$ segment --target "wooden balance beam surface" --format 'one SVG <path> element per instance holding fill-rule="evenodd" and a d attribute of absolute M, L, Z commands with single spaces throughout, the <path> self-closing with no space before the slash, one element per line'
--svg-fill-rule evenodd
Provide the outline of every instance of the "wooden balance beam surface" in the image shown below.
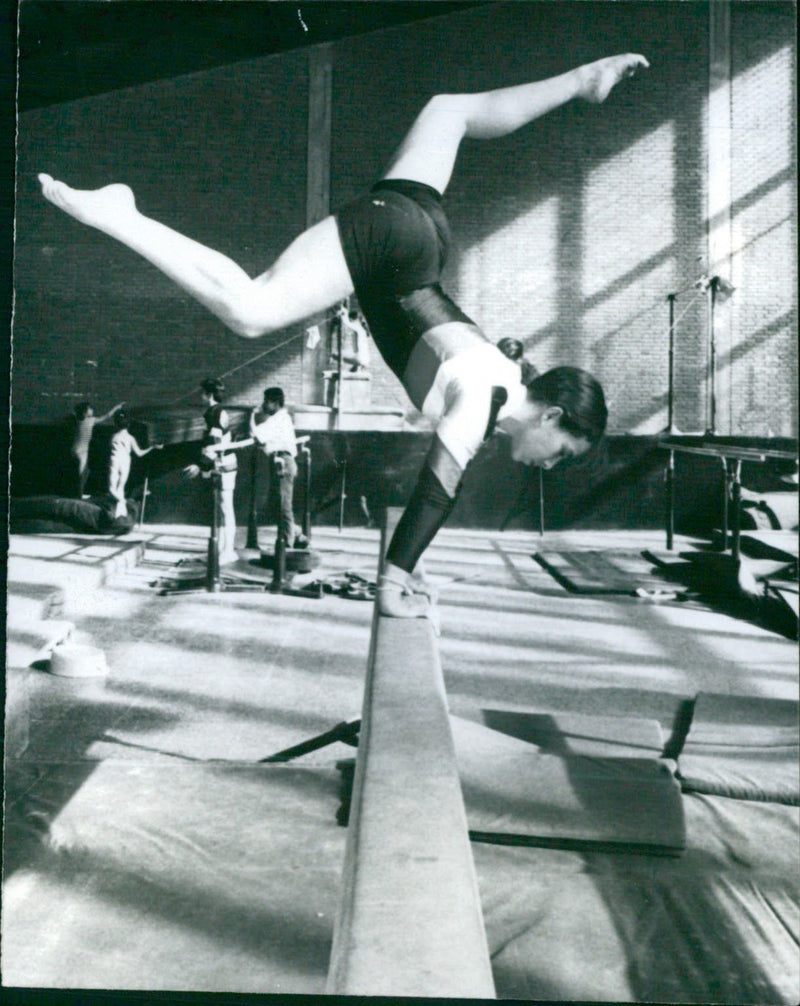
<path fill-rule="evenodd" d="M 436 639 L 431 623 L 426 619 L 398 619 L 379 616 L 375 609 L 343 874 L 343 892 L 335 927 L 327 990 L 328 994 L 403 997 L 495 998 L 495 992 Z M 399 517 L 399 509 L 388 511 L 381 544 L 381 561 Z"/>

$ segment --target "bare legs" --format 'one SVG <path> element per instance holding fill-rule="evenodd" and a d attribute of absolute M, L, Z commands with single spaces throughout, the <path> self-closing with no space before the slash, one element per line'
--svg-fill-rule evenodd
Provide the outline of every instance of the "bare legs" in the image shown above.
<path fill-rule="evenodd" d="M 235 472 L 222 473 L 222 483 L 219 494 L 218 531 L 219 560 L 222 565 L 234 562 L 239 558 L 235 550 L 236 520 L 234 508 L 234 500 Z"/>
<path fill-rule="evenodd" d="M 71 452 L 75 468 L 76 478 L 77 499 L 81 499 L 84 496 L 90 472 L 88 465 L 88 451 L 82 451 L 74 450 Z"/>
<path fill-rule="evenodd" d="M 240 336 L 253 337 L 296 323 L 345 299 L 353 292 L 353 285 L 341 246 L 335 221 L 331 216 L 301 234 L 267 271 L 253 280 L 231 259 L 138 212 L 131 189 L 117 183 L 98 190 L 76 190 L 44 173 L 39 176 L 44 197 L 70 216 L 113 237 L 148 260 Z M 601 103 L 619 81 L 649 64 L 643 56 L 626 54 L 603 59 L 550 79 L 472 95 L 439 95 L 425 105 L 383 177 L 421 181 L 443 193 L 449 181 L 462 137 L 485 139 L 503 136 L 575 98 Z"/>
<path fill-rule="evenodd" d="M 444 193 L 451 176 L 460 143 L 463 138 L 490 139 L 506 135 L 576 98 L 592 103 L 603 103 L 616 83 L 649 65 L 645 57 L 637 54 L 621 54 L 582 66 L 552 78 L 476 94 L 440 95 L 430 100 L 412 126 L 385 173 L 383 178 L 403 178 L 425 183 Z"/>
<path fill-rule="evenodd" d="M 130 471 L 130 457 L 119 462 L 112 462 L 109 473 L 109 493 L 116 501 L 115 518 L 121 517 L 126 515 L 127 511 L 125 499 L 125 491 L 128 478 Z"/>
<path fill-rule="evenodd" d="M 42 173 L 39 177 L 45 198 L 72 217 L 109 235 L 144 257 L 208 309 L 235 333 L 249 338 L 285 327 L 329 307 L 353 293 L 353 285 L 341 248 L 335 221 L 330 217 L 301 234 L 282 254 L 268 271 L 254 279 L 226 256 L 140 213 L 137 209 L 132 191 L 125 185 L 115 184 L 96 190 L 76 190 Z"/>

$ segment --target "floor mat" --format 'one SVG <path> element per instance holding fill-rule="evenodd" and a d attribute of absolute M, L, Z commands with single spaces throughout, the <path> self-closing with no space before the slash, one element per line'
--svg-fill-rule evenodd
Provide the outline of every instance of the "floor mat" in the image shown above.
<path fill-rule="evenodd" d="M 533 558 L 557 580 L 566 589 L 574 593 L 591 594 L 634 594 L 637 590 L 652 591 L 673 590 L 674 586 L 652 571 L 652 564 L 638 552 L 609 551 L 541 551 L 533 554 Z"/>
<path fill-rule="evenodd" d="M 606 848 L 624 853 L 679 855 L 686 842 L 680 791 L 668 764 L 651 758 L 562 757 L 541 753 L 536 747 L 473 723 L 469 733 L 454 729 L 456 755 L 471 837 L 476 840 L 560 848 Z M 478 746 L 473 735 L 481 730 L 485 740 Z"/>
<path fill-rule="evenodd" d="M 334 770 L 309 770 L 288 766 L 108 762 L 52 765 L 6 811 L 5 843 L 15 850 L 14 864 L 6 862 L 3 901 L 3 983 L 25 987 L 320 993 L 324 992 L 346 833 L 334 824 L 338 779 Z"/>
<path fill-rule="evenodd" d="M 748 1004 L 795 1004 L 800 994 L 800 957 L 796 933 L 800 924 L 800 871 L 798 867 L 798 809 L 702 796 L 684 798 L 688 845 L 683 857 L 658 859 L 473 845 L 498 998 L 520 1000 Z"/>
<path fill-rule="evenodd" d="M 733 696 L 702 693 L 696 698 L 691 725 L 678 758 L 678 771 L 682 787 L 686 791 L 720 795 L 744 800 L 767 801 L 797 805 L 800 801 L 800 754 L 797 703 L 750 696 Z"/>
<path fill-rule="evenodd" d="M 660 758 L 664 745 L 659 721 L 623 716 L 596 716 L 558 711 L 545 713 L 539 712 L 492 708 L 482 710 L 483 720 L 487 727 L 535 745 L 544 753 L 565 755 L 583 755 L 607 757 Z"/>

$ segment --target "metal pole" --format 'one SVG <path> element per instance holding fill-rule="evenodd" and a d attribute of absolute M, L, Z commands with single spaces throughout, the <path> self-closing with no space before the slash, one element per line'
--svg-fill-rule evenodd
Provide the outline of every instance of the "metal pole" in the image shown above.
<path fill-rule="evenodd" d="M 733 558 L 738 560 L 740 556 L 740 528 L 741 506 L 741 460 L 737 458 L 734 462 L 734 472 L 732 477 L 731 496 L 731 504 L 733 511 L 732 519 L 731 550 Z"/>
<path fill-rule="evenodd" d="M 343 362 L 343 327 L 341 319 L 339 317 L 337 325 L 338 342 L 337 363 L 337 387 L 336 404 L 337 408 L 336 415 L 336 428 L 341 430 L 342 394 Z"/>
<path fill-rule="evenodd" d="M 668 367 L 668 417 L 667 432 L 671 435 L 675 432 L 674 419 L 674 353 L 675 331 L 675 309 L 676 293 L 670 293 L 667 297 L 669 308 Z M 674 543 L 674 479 L 675 459 L 674 452 L 670 451 L 665 475 L 667 503 L 666 524 L 666 550 L 672 550 Z"/>
<path fill-rule="evenodd" d="M 668 352 L 668 433 L 672 434 L 674 431 L 674 349 L 675 327 L 675 307 L 676 293 L 670 293 L 667 297 L 669 305 L 669 327 Z"/>
<path fill-rule="evenodd" d="M 344 517 L 344 511 L 346 496 L 346 477 L 347 461 L 346 458 L 341 461 L 341 477 L 340 486 L 339 509 L 339 532 L 341 533 L 343 529 Z"/>
<path fill-rule="evenodd" d="M 675 464 L 675 451 L 669 451 L 666 473 L 666 490 L 667 502 L 666 525 L 666 549 L 672 551 L 674 543 L 674 486 Z"/>
<path fill-rule="evenodd" d="M 306 540 L 310 540 L 311 528 L 310 508 L 311 498 L 311 491 L 312 461 L 310 448 L 306 443 L 300 446 L 300 453 L 304 456 L 306 468 L 305 477 L 305 493 L 303 517 L 303 533 Z"/>
<path fill-rule="evenodd" d="M 715 321 L 715 303 L 719 280 L 719 276 L 711 277 L 708 293 L 709 316 L 709 359 L 708 382 L 709 423 L 707 433 L 715 435 L 716 411 L 716 344 Z"/>
<path fill-rule="evenodd" d="M 251 469 L 250 505 L 247 534 L 246 548 L 255 550 L 259 549 L 258 538 L 257 505 L 257 477 L 258 447 L 254 444 L 252 449 L 251 458 Z"/>
<path fill-rule="evenodd" d="M 286 538 L 282 530 L 279 530 L 275 543 L 273 561 L 273 576 L 270 587 L 270 592 L 275 593 L 280 593 L 283 587 L 286 575 L 286 551 L 287 543 Z"/>
<path fill-rule="evenodd" d="M 206 585 L 206 589 L 210 592 L 218 592 L 221 588 L 221 583 L 219 559 L 219 511 L 221 499 L 221 473 L 215 471 L 211 474 L 212 488 L 212 517 L 208 547 Z"/>
<path fill-rule="evenodd" d="M 137 527 L 140 529 L 144 526 L 145 520 L 145 514 L 147 499 L 149 492 L 149 473 L 150 461 L 149 456 L 145 466 L 145 473 L 143 485 L 142 498 Z"/>

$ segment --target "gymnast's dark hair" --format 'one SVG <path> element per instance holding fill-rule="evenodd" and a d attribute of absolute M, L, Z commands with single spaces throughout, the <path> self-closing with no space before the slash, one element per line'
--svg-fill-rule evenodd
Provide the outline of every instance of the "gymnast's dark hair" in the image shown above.
<path fill-rule="evenodd" d="M 91 407 L 91 403 L 88 401 L 83 401 L 76 404 L 74 408 L 74 412 L 75 418 L 79 421 L 81 421 L 87 417 L 88 412 Z"/>
<path fill-rule="evenodd" d="M 504 337 L 499 340 L 497 344 L 498 350 L 511 360 L 517 362 L 523 358 L 524 348 L 522 342 L 516 338 L 508 337 Z"/>
<path fill-rule="evenodd" d="M 214 397 L 220 403 L 225 392 L 225 386 L 223 381 L 219 378 L 205 378 L 200 385 L 202 391 Z"/>
<path fill-rule="evenodd" d="M 281 387 L 273 386 L 265 389 L 264 394 L 264 401 L 276 404 L 279 408 L 283 408 L 285 401 L 284 391 Z"/>
<path fill-rule="evenodd" d="M 498 350 L 511 360 L 519 363 L 521 370 L 521 380 L 524 385 L 528 386 L 534 378 L 538 376 L 539 372 L 537 368 L 528 360 L 524 356 L 524 347 L 521 341 L 512 337 L 505 337 L 500 339 L 496 345 Z"/>
<path fill-rule="evenodd" d="M 115 413 L 114 418 L 114 424 L 117 430 L 127 429 L 129 425 L 128 414 L 120 410 Z"/>
<path fill-rule="evenodd" d="M 602 387 L 596 379 L 586 371 L 576 367 L 561 366 L 552 369 L 526 382 L 529 397 L 548 406 L 558 406 L 563 412 L 558 426 L 574 436 L 587 439 L 591 444 L 595 444 L 601 439 L 606 427 L 608 412 Z"/>

